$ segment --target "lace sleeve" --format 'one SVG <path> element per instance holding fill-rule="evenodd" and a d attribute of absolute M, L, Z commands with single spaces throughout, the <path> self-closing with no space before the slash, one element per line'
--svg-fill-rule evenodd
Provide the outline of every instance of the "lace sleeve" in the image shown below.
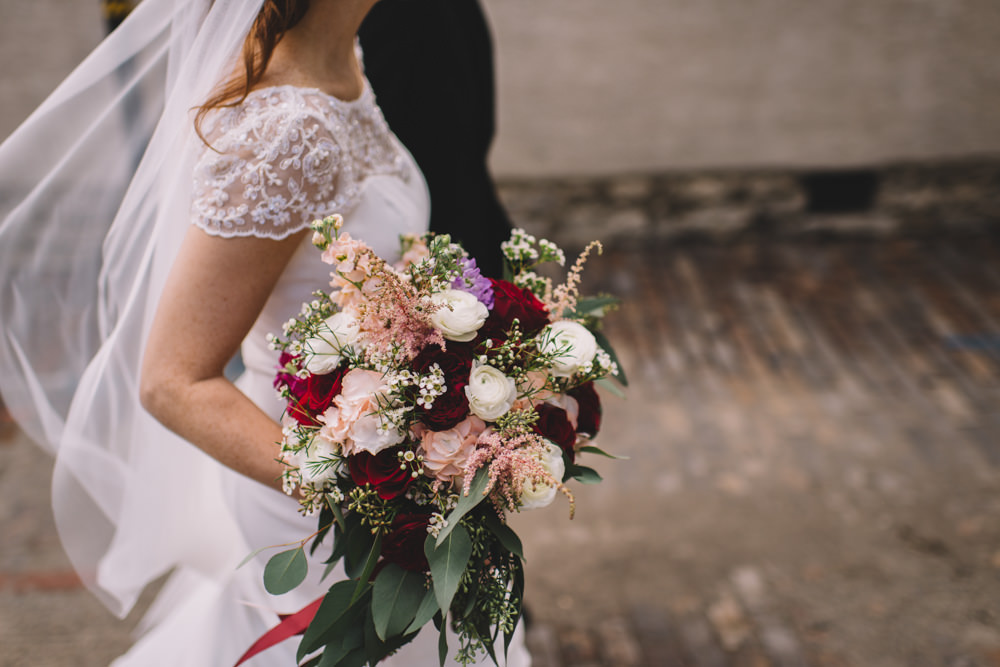
<path fill-rule="evenodd" d="M 277 102 L 268 96 L 256 96 L 239 107 L 221 111 L 206 132 L 210 143 L 195 167 L 191 222 L 210 234 L 223 237 L 246 236 L 281 239 L 306 227 L 315 219 L 336 211 L 341 150 L 323 116 L 307 106 Z"/>

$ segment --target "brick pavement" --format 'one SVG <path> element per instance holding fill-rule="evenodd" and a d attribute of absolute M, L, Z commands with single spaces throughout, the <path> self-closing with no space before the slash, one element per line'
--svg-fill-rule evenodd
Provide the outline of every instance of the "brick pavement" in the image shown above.
<path fill-rule="evenodd" d="M 615 291 L 627 300 L 608 326 L 633 381 L 627 403 L 609 397 L 601 446 L 632 458 L 619 462 L 594 461 L 606 482 L 578 493 L 577 519 L 566 522 L 563 505 L 516 517 L 528 551 L 530 643 L 537 667 L 644 666 L 1000 666 L 1000 281 L 1000 240 L 985 236 L 965 239 L 893 240 L 877 243 L 751 243 L 727 245 L 663 245 L 610 253 L 591 262 L 586 277 L 589 288 Z M 103 665 L 127 644 L 130 625 L 112 620 L 68 574 L 47 514 L 47 462 L 8 425 L 1 425 L 0 478 L 6 496 L 0 507 L 0 665 Z"/>

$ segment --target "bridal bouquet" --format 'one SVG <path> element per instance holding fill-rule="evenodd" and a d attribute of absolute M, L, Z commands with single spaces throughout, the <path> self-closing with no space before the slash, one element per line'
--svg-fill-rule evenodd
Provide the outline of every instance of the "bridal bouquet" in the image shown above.
<path fill-rule="evenodd" d="M 590 443 L 600 427 L 601 409 L 594 382 L 625 381 L 609 343 L 597 330 L 601 318 L 617 301 L 611 297 L 581 298 L 577 292 L 582 267 L 595 242 L 585 250 L 560 286 L 533 271 L 542 262 L 564 263 L 563 251 L 518 229 L 502 246 L 511 281 L 484 278 L 462 248 L 445 236 L 403 237 L 402 262 L 392 267 L 342 230 L 336 215 L 313 224 L 313 241 L 332 268 L 332 292 L 319 292 L 270 344 L 282 354 L 275 386 L 287 402 L 281 447 L 286 492 L 298 492 L 303 511 L 318 514 L 320 530 L 297 547 L 272 556 L 265 570 L 265 587 L 274 594 L 291 590 L 306 577 L 306 544 L 315 552 L 326 535 L 333 534 L 329 567 L 342 560 L 349 579 L 333 584 L 322 599 L 285 622 L 305 628 L 297 655 L 309 665 L 373 665 L 408 642 L 429 621 L 441 631 L 439 646 L 442 664 L 448 652 L 445 627 L 450 623 L 459 640 L 456 659 L 465 665 L 483 650 L 496 661 L 496 642 L 502 634 L 505 650 L 521 614 L 524 579 L 521 541 L 506 522 L 507 513 L 548 506 L 559 493 L 567 499 L 571 518 L 575 500 L 566 482 L 598 483 L 600 475 L 577 462 L 581 452 L 610 456 Z"/>

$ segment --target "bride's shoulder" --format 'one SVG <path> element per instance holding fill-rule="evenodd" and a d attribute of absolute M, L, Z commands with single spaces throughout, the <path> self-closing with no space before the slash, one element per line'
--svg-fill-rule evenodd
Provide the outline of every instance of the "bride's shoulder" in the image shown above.
<path fill-rule="evenodd" d="M 211 234 L 223 236 L 249 235 L 282 238 L 335 209 L 342 186 L 340 175 L 343 151 L 340 144 L 343 131 L 331 117 L 323 99 L 308 90 L 285 86 L 254 90 L 238 105 L 214 109 L 205 116 L 201 131 L 206 144 L 194 170 L 193 221 Z"/>
<path fill-rule="evenodd" d="M 219 153 L 239 152 L 247 148 L 260 148 L 272 144 L 283 145 L 290 141 L 307 141 L 319 138 L 334 140 L 345 130 L 331 111 L 328 96 L 318 90 L 285 85 L 254 89 L 238 104 L 213 109 L 204 115 L 200 129 L 208 147 Z"/>

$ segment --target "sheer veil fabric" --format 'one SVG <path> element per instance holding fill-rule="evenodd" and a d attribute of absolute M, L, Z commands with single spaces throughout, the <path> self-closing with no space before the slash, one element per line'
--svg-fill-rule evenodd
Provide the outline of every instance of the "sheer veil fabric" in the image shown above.
<path fill-rule="evenodd" d="M 220 496 L 217 466 L 205 466 L 206 455 L 157 424 L 138 404 L 138 377 L 142 350 L 162 285 L 189 222 L 192 168 L 202 145 L 193 130 L 193 110 L 236 65 L 242 43 L 260 7 L 261 0 L 145 0 L 0 147 L 0 387 L 5 404 L 29 435 L 55 456 L 53 507 L 63 545 L 84 582 L 116 615 L 125 616 L 146 584 L 176 566 L 211 577 L 231 565 L 239 543 Z"/>

